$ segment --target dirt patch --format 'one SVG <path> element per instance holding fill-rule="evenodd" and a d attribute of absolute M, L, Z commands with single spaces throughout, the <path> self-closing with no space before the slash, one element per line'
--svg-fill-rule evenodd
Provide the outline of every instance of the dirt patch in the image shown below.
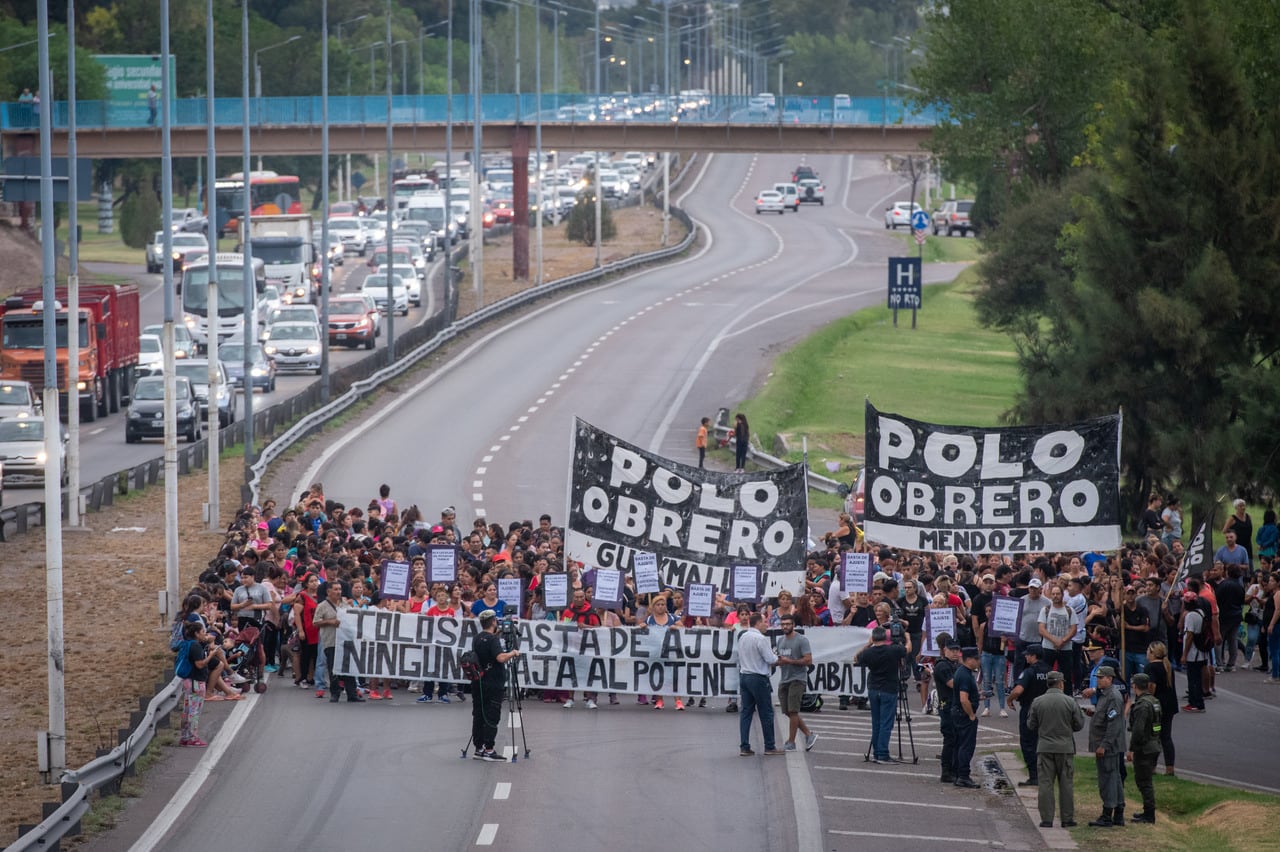
<path fill-rule="evenodd" d="M 1261 803 L 1226 801 L 1209 808 L 1194 821 L 1195 825 L 1211 829 L 1237 840 L 1241 848 L 1248 848 L 1254 842 L 1260 844 L 1252 848 L 1264 848 L 1261 844 L 1265 840 L 1274 843 L 1274 813 Z"/>
<path fill-rule="evenodd" d="M 661 247 L 662 215 L 659 209 L 647 205 L 611 211 L 618 232 L 615 238 L 601 246 L 601 263 L 609 263 L 633 255 L 657 250 Z M 484 304 L 488 305 L 534 286 L 536 273 L 536 230 L 530 227 L 529 242 L 529 260 L 530 280 L 513 279 L 512 234 L 486 238 L 483 257 L 484 275 Z M 572 275 L 592 269 L 595 264 L 595 248 L 571 242 L 565 238 L 565 226 L 543 226 L 543 278 L 547 281 Z M 459 287 L 459 316 L 465 316 L 476 309 L 472 284 L 469 276 Z M 687 230 L 680 221 L 673 217 L 669 221 L 669 244 L 675 244 L 684 239 Z"/>
<path fill-rule="evenodd" d="M 77 768 L 95 756 L 95 749 L 115 747 L 118 728 L 126 728 L 139 696 L 149 695 L 172 656 L 168 650 L 168 629 L 158 614 L 158 593 L 165 588 L 163 485 L 121 498 L 107 511 L 86 516 L 92 532 L 65 532 L 63 542 L 66 727 L 68 766 Z M 16 839 L 18 824 L 40 822 L 42 802 L 60 801 L 58 787 L 42 785 L 36 767 L 36 731 L 48 728 L 46 658 L 45 541 L 42 529 L 5 545 L 4 571 L 0 573 L 0 598 L 6 602 L 0 624 L 6 647 L 0 659 L 0 789 L 6 790 L 6 806 L 0 814 L 0 843 Z M 207 474 L 201 471 L 183 478 L 179 492 L 179 543 L 181 587 L 192 586 L 223 539 L 202 529 L 201 511 L 208 494 Z M 240 460 L 223 464 L 220 501 L 225 524 L 238 506 Z M 7 496 L 12 500 L 28 497 L 12 488 Z"/>
<path fill-rule="evenodd" d="M 5 260 L 0 266 L 0 300 L 15 292 L 32 287 L 40 286 L 42 275 L 40 244 L 20 228 L 6 223 L 0 223 L 0 256 Z"/>

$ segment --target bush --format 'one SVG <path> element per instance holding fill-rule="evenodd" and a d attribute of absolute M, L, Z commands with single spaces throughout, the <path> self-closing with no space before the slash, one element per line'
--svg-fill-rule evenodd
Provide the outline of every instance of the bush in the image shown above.
<path fill-rule="evenodd" d="M 570 213 L 566 229 L 566 239 L 589 246 L 595 246 L 595 202 L 592 190 L 588 189 L 580 193 L 575 204 Z M 601 232 L 602 242 L 608 242 L 616 237 L 616 227 L 613 221 L 609 207 L 602 204 L 601 211 Z"/>
<path fill-rule="evenodd" d="M 160 225 L 160 204 L 157 195 L 147 182 L 141 182 L 138 189 L 122 204 L 120 228 L 123 242 L 131 248 L 144 249 Z"/>

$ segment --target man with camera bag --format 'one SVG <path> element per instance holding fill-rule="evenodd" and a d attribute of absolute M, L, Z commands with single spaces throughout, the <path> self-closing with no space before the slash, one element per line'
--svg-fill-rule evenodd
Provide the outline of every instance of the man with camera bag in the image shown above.
<path fill-rule="evenodd" d="M 506 685 L 506 663 L 520 655 L 519 649 L 503 651 L 501 642 L 497 634 L 497 614 L 490 608 L 479 613 L 480 631 L 473 641 L 472 648 L 483 674 L 479 680 L 474 683 L 472 740 L 475 747 L 473 759 L 505 763 L 505 758 L 497 754 L 494 749 Z"/>
<path fill-rule="evenodd" d="M 902 644 L 894 643 L 887 628 L 878 626 L 873 629 L 870 641 L 855 655 L 854 663 L 868 669 L 868 695 L 872 718 L 872 762 L 878 764 L 888 764 L 896 762 L 889 755 L 889 745 L 894 723 L 904 661 L 909 653 L 909 638 Z M 899 624 L 899 634 L 903 633 Z"/>

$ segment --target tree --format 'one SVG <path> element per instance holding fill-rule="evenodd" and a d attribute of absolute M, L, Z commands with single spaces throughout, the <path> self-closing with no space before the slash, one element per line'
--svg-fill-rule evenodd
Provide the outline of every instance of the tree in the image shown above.
<path fill-rule="evenodd" d="M 566 228 L 566 239 L 589 246 L 595 246 L 595 197 L 592 190 L 588 189 L 580 193 L 570 213 Z M 601 204 L 601 232 L 602 242 L 608 242 L 616 237 L 616 229 L 609 206 Z"/>
<path fill-rule="evenodd" d="M 1173 484 L 1196 509 L 1213 505 L 1228 491 L 1256 492 L 1279 471 L 1274 417 L 1280 409 L 1280 376 L 1276 363 L 1280 302 L 1274 283 L 1280 275 L 1280 253 L 1273 236 L 1280 216 L 1280 159 L 1276 144 L 1280 123 L 1265 76 L 1252 80 L 1236 39 L 1249 30 L 1247 10 L 1221 0 L 1180 0 L 1175 25 L 1128 50 L 1131 69 L 1124 79 L 1123 94 L 1106 105 L 1115 119 L 1098 150 L 1097 178 L 1073 200 L 1079 220 L 1063 226 L 1059 252 L 1071 275 L 1049 277 L 1039 310 L 1026 313 L 1044 326 L 1038 336 L 1021 332 L 1020 364 L 1027 384 L 1015 414 L 1021 420 L 1051 421 L 1124 409 L 1124 454 L 1130 514 L 1135 514 L 1152 484 Z"/>
<path fill-rule="evenodd" d="M 159 198 L 148 183 L 143 183 L 123 202 L 120 227 L 122 239 L 127 246 L 137 249 L 143 249 L 152 238 L 160 225 L 161 212 Z"/>

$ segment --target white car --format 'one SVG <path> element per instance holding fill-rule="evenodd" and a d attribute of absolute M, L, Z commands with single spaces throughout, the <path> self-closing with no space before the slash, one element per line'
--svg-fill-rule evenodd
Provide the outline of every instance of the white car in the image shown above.
<path fill-rule="evenodd" d="M 22 415 L 0 421 L 0 460 L 4 485 L 40 485 L 44 483 L 47 458 L 44 445 L 44 422 L 42 417 Z M 65 460 L 68 435 L 64 427 L 59 423 L 60 436 L 61 484 L 65 486 L 69 477 Z"/>
<path fill-rule="evenodd" d="M 388 299 L 388 283 L 386 273 L 376 273 L 367 276 L 360 292 L 367 294 L 372 297 L 380 312 L 388 313 L 392 310 L 406 316 L 409 309 L 409 298 L 408 291 L 403 278 L 399 275 L 392 275 L 391 280 L 391 295 Z M 391 308 L 387 309 L 390 302 Z"/>
<path fill-rule="evenodd" d="M 34 388 L 29 381 L 0 381 L 0 419 L 21 416 L 34 417 L 40 413 L 40 401 Z"/>
<path fill-rule="evenodd" d="M 919 205 L 912 202 L 896 202 L 890 207 L 885 209 L 884 224 L 886 229 L 896 229 L 902 227 L 911 228 L 913 213 L 923 209 Z"/>
<path fill-rule="evenodd" d="M 825 206 L 825 188 L 821 181 L 815 178 L 803 178 L 797 183 L 798 191 L 798 200 L 802 203 L 817 203 L 821 206 Z"/>
<path fill-rule="evenodd" d="M 373 242 L 359 219 L 352 217 L 329 218 L 328 225 L 331 234 L 336 234 L 341 240 L 346 251 L 355 253 L 362 257 L 367 253 L 369 245 Z"/>
<path fill-rule="evenodd" d="M 783 198 L 785 206 L 790 208 L 794 212 L 798 212 L 799 208 L 799 193 L 798 188 L 795 183 L 787 182 L 773 184 L 773 190 L 779 193 Z"/>
<path fill-rule="evenodd" d="M 277 371 L 296 370 L 311 371 L 318 375 L 321 370 L 321 340 L 319 327 L 316 323 L 296 322 L 282 322 L 269 326 L 263 345 L 263 352 L 275 363 Z"/>
<path fill-rule="evenodd" d="M 643 152 L 635 151 L 629 151 L 624 153 L 622 161 L 642 171 L 647 168 L 650 163 L 648 155 Z"/>
<path fill-rule="evenodd" d="M 422 302 L 421 287 L 421 282 L 417 275 L 410 275 L 402 276 L 398 273 L 394 273 L 396 278 L 400 278 L 403 282 L 407 291 L 409 302 L 415 307 L 420 307 Z M 390 267 L 384 264 L 377 268 L 376 273 L 385 276 L 390 272 Z M 398 267 L 401 272 L 405 271 L 403 267 Z"/>
<path fill-rule="evenodd" d="M 364 216 L 357 217 L 357 221 L 361 224 L 368 236 L 370 245 L 377 245 L 385 242 L 387 222 L 385 216 L 378 217 Z"/>
<path fill-rule="evenodd" d="M 757 215 L 767 212 L 776 212 L 780 214 L 785 214 L 786 206 L 783 196 L 779 192 L 772 190 L 764 190 L 759 193 L 756 198 L 756 211 Z"/>
<path fill-rule="evenodd" d="M 135 371 L 138 377 L 161 374 L 163 370 L 163 352 L 161 338 L 151 334 L 142 334 L 139 339 L 139 360 Z"/>

